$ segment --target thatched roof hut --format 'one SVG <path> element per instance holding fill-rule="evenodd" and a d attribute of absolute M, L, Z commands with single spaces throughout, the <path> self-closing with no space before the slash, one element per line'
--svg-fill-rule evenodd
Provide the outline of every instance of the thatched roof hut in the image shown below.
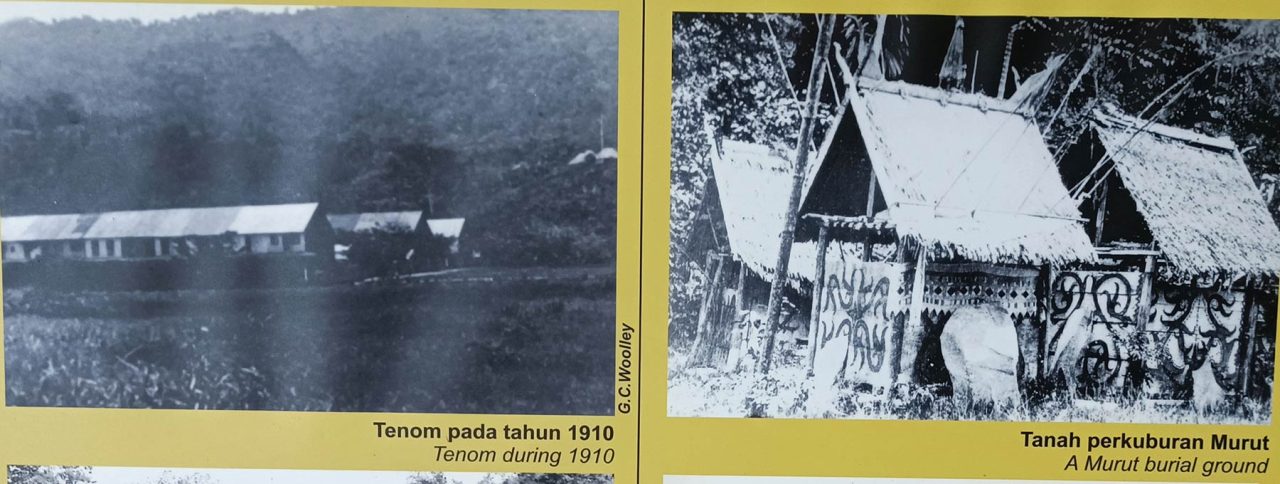
<path fill-rule="evenodd" d="M 712 173 L 708 182 L 706 202 L 713 213 L 713 225 L 730 255 L 764 280 L 772 281 L 779 245 L 779 236 L 784 226 L 789 196 L 792 185 L 792 164 L 785 154 L 764 145 L 722 139 L 713 142 L 710 156 Z M 816 252 L 815 243 L 796 243 L 791 250 L 790 279 L 793 283 L 810 280 Z"/>
<path fill-rule="evenodd" d="M 1111 108 L 1093 112 L 1090 120 L 1092 133 L 1068 153 L 1075 166 L 1063 165 L 1063 176 L 1073 184 L 1085 170 L 1109 174 L 1097 186 L 1088 203 L 1093 209 L 1095 239 L 1103 252 L 1135 247 L 1155 249 L 1179 272 L 1194 274 L 1230 274 L 1275 275 L 1280 266 L 1280 233 L 1235 144 L 1231 140 L 1134 118 Z"/>
<path fill-rule="evenodd" d="M 980 262 L 1019 264 L 1058 264 L 1093 260 L 1096 254 L 1083 228 L 1080 212 L 1069 203 L 1061 203 L 1068 195 L 1034 120 L 1012 103 L 983 96 L 902 83 L 862 79 L 849 92 L 822 147 L 801 213 L 825 215 L 827 225 L 855 232 L 857 237 L 889 237 L 914 241 L 927 249 L 930 259 L 961 259 Z M 811 229 L 804 238 L 813 238 Z"/>

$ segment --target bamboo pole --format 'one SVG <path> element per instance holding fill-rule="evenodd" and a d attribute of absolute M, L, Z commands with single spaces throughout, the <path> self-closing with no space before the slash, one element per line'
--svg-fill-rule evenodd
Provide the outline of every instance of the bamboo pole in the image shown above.
<path fill-rule="evenodd" d="M 1010 67 L 1012 52 L 1016 33 L 1023 25 L 1026 21 L 1020 21 L 1012 26 L 1008 35 L 1003 56 L 1000 79 L 999 82 L 997 96 L 998 99 L 1004 99 L 1006 90 L 1007 78 Z"/>
<path fill-rule="evenodd" d="M 789 271 L 789 261 L 793 242 L 796 222 L 808 159 L 810 142 L 813 134 L 813 122 L 821 92 L 823 69 L 827 56 L 823 54 L 831 43 L 831 38 L 834 27 L 835 15 L 829 15 L 823 20 L 815 48 L 808 84 L 806 105 L 802 114 L 800 135 L 797 144 L 791 192 L 783 230 L 780 235 L 780 242 L 768 304 L 767 329 L 769 333 L 764 353 L 758 366 L 761 375 L 769 374 L 781 313 L 782 301 Z"/>

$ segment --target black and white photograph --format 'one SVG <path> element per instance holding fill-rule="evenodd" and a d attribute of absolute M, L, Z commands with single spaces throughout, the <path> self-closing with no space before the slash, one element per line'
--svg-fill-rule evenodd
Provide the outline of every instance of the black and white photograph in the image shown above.
<path fill-rule="evenodd" d="M 668 416 L 1229 424 L 1268 425 L 1272 415 L 1280 247 L 1278 180 L 1280 170 L 1280 23 L 1272 21 L 1166 19 L 678 13 L 673 18 L 671 200 L 667 410 Z"/>
<path fill-rule="evenodd" d="M 8 467 L 7 484 L 258 484 L 262 483 L 281 484 L 612 484 L 613 476 L 588 474 L 545 474 L 523 473 L 360 471 L 310 470 L 161 468 L 133 467 L 54 466 L 12 465 Z"/>
<path fill-rule="evenodd" d="M 37 2 L 0 2 L 0 241 L 3 245 L 5 403 L 12 407 L 67 407 L 447 413 L 612 415 L 616 317 L 619 26 L 617 11 L 591 11 Z"/>
<path fill-rule="evenodd" d="M 738 476 L 664 476 L 664 484 L 1061 484 L 1067 482 L 1082 484 L 1112 484 L 1105 481 L 1067 481 L 1033 480 L 977 479 L 929 479 L 907 478 L 862 478 L 816 477 Z M 1162 484 L 1154 481 L 1149 481 L 1145 484 Z"/>

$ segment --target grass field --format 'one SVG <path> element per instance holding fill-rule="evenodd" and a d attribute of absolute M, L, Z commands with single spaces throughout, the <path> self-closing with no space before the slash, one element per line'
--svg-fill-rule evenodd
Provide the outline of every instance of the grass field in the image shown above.
<path fill-rule="evenodd" d="M 240 291 L 222 290 L 57 293 L 31 289 L 8 289 L 5 295 L 5 350 L 8 405 L 22 406 L 235 409 L 323 411 L 567 414 L 609 414 L 612 409 L 614 287 L 610 279 L 558 278 L 554 280 L 469 283 L 374 284 L 358 286 Z"/>
<path fill-rule="evenodd" d="M 1107 402 L 1061 397 L 1030 407 L 1024 405 L 981 412 L 959 407 L 949 396 L 934 395 L 928 388 L 918 388 L 911 394 L 888 401 L 851 388 L 817 389 L 804 367 L 793 358 L 775 365 L 767 382 L 754 382 L 752 374 L 713 368 L 689 368 L 684 366 L 687 354 L 673 349 L 669 352 L 668 391 L 668 415 L 675 417 L 738 418 L 747 416 L 747 401 L 756 387 L 755 402 L 764 406 L 766 416 L 780 418 L 860 419 L 871 420 L 919 420 L 1065 422 L 1204 424 L 1239 425 L 1264 425 L 1270 423 L 1271 407 L 1269 402 L 1247 401 L 1233 408 L 1198 410 L 1186 402 L 1140 400 L 1124 402 Z M 809 398 L 820 390 L 829 398 Z"/>

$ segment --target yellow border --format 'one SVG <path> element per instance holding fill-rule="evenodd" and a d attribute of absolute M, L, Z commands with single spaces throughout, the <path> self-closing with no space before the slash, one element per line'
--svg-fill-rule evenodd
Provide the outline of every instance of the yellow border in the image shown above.
<path fill-rule="evenodd" d="M 966 15 L 985 16 L 1099 17 L 1166 18 L 1205 18 L 1280 19 L 1280 5 L 1266 0 L 1239 0 L 1232 2 L 1210 2 L 1199 0 L 1129 0 L 1125 1 L 1091 0 L 1060 1 L 1054 0 L 864 0 L 856 2 L 828 0 L 645 0 L 645 12 L 649 28 L 655 27 L 652 21 L 668 17 L 675 12 L 799 13 L 898 14 Z M 646 30 L 647 58 L 656 54 L 651 48 L 659 47 L 658 30 Z"/>
<path fill-rule="evenodd" d="M 1274 407 L 1270 425 L 1236 426 L 841 420 L 667 418 L 668 268 L 670 201 L 672 15 L 677 12 L 747 12 L 1121 17 L 1175 17 L 1280 19 L 1280 3 L 1258 1 L 1218 2 L 1191 0 L 1121 2 L 1101 0 L 1048 1 L 971 0 L 907 1 L 868 0 L 856 2 L 792 1 L 648 0 L 646 7 L 644 269 L 644 389 L 641 418 L 641 483 L 660 483 L 663 475 L 880 477 L 1150 481 L 1201 481 L 1198 475 L 1095 473 L 1062 471 L 1070 450 L 1023 449 L 1020 432 L 1098 434 L 1158 432 L 1206 438 L 1216 431 L 1243 437 L 1271 436 L 1273 447 L 1280 434 Z M 1257 476 L 1215 476 L 1213 482 L 1257 482 Z M 1204 451 L 1195 455 L 1225 458 L 1233 454 Z M 1149 455 L 1141 452 L 1113 452 L 1114 457 Z M 1273 468 L 1262 482 L 1280 482 Z M 1166 459 L 1180 456 L 1177 452 L 1149 453 Z"/>
<path fill-rule="evenodd" d="M 615 474 L 618 484 L 635 484 L 637 425 L 635 413 L 606 416 L 549 416 L 426 414 L 323 413 L 306 412 L 33 408 L 4 406 L 4 392 L 0 391 L 0 468 L 14 464 L 224 468 L 591 473 Z M 277 1 L 176 1 L 166 3 L 254 4 L 339 6 L 617 11 L 619 30 L 618 208 L 617 333 L 621 337 L 623 323 L 639 327 L 641 126 L 642 6 L 639 0 L 481 0 Z M 613 464 L 569 464 L 567 450 L 585 444 L 568 440 L 532 444 L 544 450 L 562 450 L 566 454 L 556 469 L 542 464 L 464 464 L 435 462 L 434 441 L 376 439 L 373 428 L 374 420 L 404 425 L 463 426 L 521 424 L 533 426 L 612 425 L 617 434 L 607 446 L 616 450 Z M 505 449 L 500 444 L 460 443 L 450 448 Z M 0 370 L 0 389 L 5 374 Z"/>

